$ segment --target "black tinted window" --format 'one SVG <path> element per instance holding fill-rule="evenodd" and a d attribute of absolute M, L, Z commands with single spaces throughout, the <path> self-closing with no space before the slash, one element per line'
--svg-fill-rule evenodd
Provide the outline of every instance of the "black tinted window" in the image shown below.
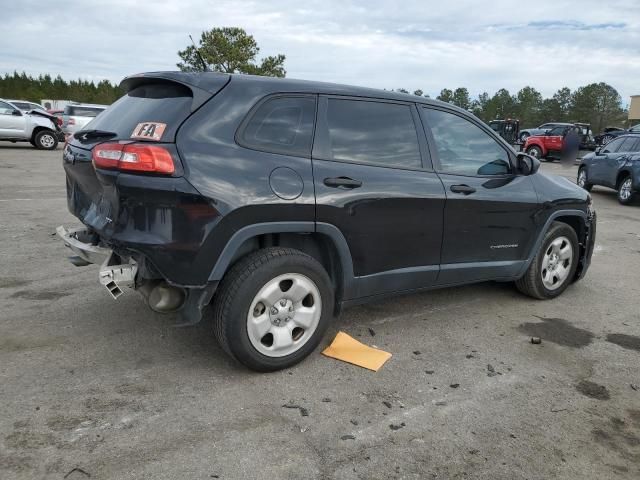
<path fill-rule="evenodd" d="M 84 129 L 96 129 L 116 132 L 121 139 L 130 138 L 133 134 L 134 130 L 140 123 L 153 122 L 167 124 L 161 140 L 171 142 L 175 135 L 175 131 L 191 112 L 192 96 L 191 90 L 183 85 L 172 83 L 159 83 L 140 86 L 130 91 L 84 127 Z"/>
<path fill-rule="evenodd" d="M 268 100 L 258 107 L 242 130 L 239 136 L 239 142 L 244 146 L 264 151 L 299 156 L 310 156 L 316 105 L 315 97 L 301 97 L 278 97 Z"/>
<path fill-rule="evenodd" d="M 469 121 L 457 115 L 439 110 L 424 108 L 428 123 L 433 135 L 440 165 L 439 172 L 462 175 L 501 175 L 509 173 L 511 169 L 507 152 L 498 142 L 482 129 Z"/>
<path fill-rule="evenodd" d="M 564 135 L 565 131 L 567 127 L 561 127 L 556 127 L 547 132 L 547 135 L 552 136 L 560 136 Z"/>
<path fill-rule="evenodd" d="M 329 150 L 332 159 L 392 166 L 416 168 L 422 166 L 416 130 L 410 107 L 406 105 L 338 99 L 328 99 L 327 119 Z"/>

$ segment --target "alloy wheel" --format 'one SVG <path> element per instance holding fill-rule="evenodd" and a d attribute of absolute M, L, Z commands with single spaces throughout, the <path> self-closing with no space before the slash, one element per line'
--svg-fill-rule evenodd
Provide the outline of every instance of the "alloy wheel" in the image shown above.
<path fill-rule="evenodd" d="M 555 290 L 562 286 L 567 279 L 570 272 L 573 260 L 573 248 L 568 238 L 561 236 L 554 239 L 548 247 L 543 257 L 542 264 L 541 273 L 543 285 L 549 290 Z"/>
<path fill-rule="evenodd" d="M 257 351 L 268 357 L 281 357 L 289 355 L 299 350 L 313 335 L 318 326 L 322 310 L 322 304 L 319 289 L 311 279 L 304 275 L 296 273 L 279 275 L 265 284 L 255 296 L 250 306 L 247 316 L 247 330 L 250 342 Z"/>
<path fill-rule="evenodd" d="M 45 134 L 40 137 L 40 143 L 42 147 L 47 148 L 52 148 L 55 142 L 55 140 L 53 136 L 48 134 Z"/>
<path fill-rule="evenodd" d="M 632 182 L 632 178 L 626 178 L 622 183 L 620 186 L 619 192 L 619 196 L 621 200 L 626 201 L 631 197 Z"/>

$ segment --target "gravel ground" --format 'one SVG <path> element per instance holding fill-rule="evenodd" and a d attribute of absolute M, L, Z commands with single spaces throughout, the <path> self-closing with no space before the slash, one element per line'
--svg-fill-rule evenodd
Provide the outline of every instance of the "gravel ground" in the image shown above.
<path fill-rule="evenodd" d="M 114 302 L 98 283 L 96 266 L 77 268 L 68 263 L 66 249 L 54 235 L 56 225 L 78 223 L 67 211 L 60 151 L 43 153 L 26 146 L 0 144 L 0 405 L 0 479 L 126 479 L 397 478 L 570 479 L 640 478 L 640 254 L 640 206 L 620 207 L 613 191 L 596 187 L 592 193 L 599 216 L 597 245 L 589 275 L 554 301 L 539 302 L 520 295 L 511 284 L 487 283 L 408 296 L 346 310 L 336 326 L 360 340 L 393 352 L 393 357 L 377 374 L 315 354 L 293 369 L 271 374 L 254 374 L 231 362 L 213 341 L 210 320 L 188 329 L 172 328 L 173 318 L 152 313 L 132 291 Z M 542 170 L 575 178 L 576 168 L 544 163 Z M 531 335 L 543 338 L 540 345 L 530 344 Z"/>

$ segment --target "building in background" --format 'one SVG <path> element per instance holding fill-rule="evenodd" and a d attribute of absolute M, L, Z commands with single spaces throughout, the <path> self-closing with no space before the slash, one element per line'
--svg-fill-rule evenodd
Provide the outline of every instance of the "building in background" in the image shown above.
<path fill-rule="evenodd" d="M 631 102 L 629 108 L 628 118 L 629 122 L 633 124 L 635 122 L 640 121 L 640 95 L 631 95 Z"/>

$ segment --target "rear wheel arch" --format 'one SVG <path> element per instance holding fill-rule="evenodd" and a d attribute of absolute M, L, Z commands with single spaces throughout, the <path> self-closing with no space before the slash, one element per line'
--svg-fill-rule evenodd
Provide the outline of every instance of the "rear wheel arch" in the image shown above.
<path fill-rule="evenodd" d="M 300 222 L 299 229 L 294 228 L 297 222 L 290 224 L 289 228 L 283 229 L 281 224 L 277 222 L 273 224 L 262 224 L 246 227 L 237 232 L 227 244 L 215 265 L 210 276 L 210 280 L 220 280 L 232 266 L 243 258 L 261 249 L 272 247 L 279 247 L 288 248 L 302 252 L 310 256 L 319 262 L 326 271 L 330 278 L 334 287 L 336 306 L 346 296 L 353 277 L 353 270 L 351 257 L 346 246 L 346 241 L 340 232 L 336 233 L 328 229 L 319 228 L 320 231 L 313 231 L 313 222 Z"/>
<path fill-rule="evenodd" d="M 618 190 L 619 189 L 622 182 L 622 181 L 628 177 L 632 177 L 632 173 L 626 170 L 622 170 L 617 174 L 616 181 L 616 190 Z"/>

